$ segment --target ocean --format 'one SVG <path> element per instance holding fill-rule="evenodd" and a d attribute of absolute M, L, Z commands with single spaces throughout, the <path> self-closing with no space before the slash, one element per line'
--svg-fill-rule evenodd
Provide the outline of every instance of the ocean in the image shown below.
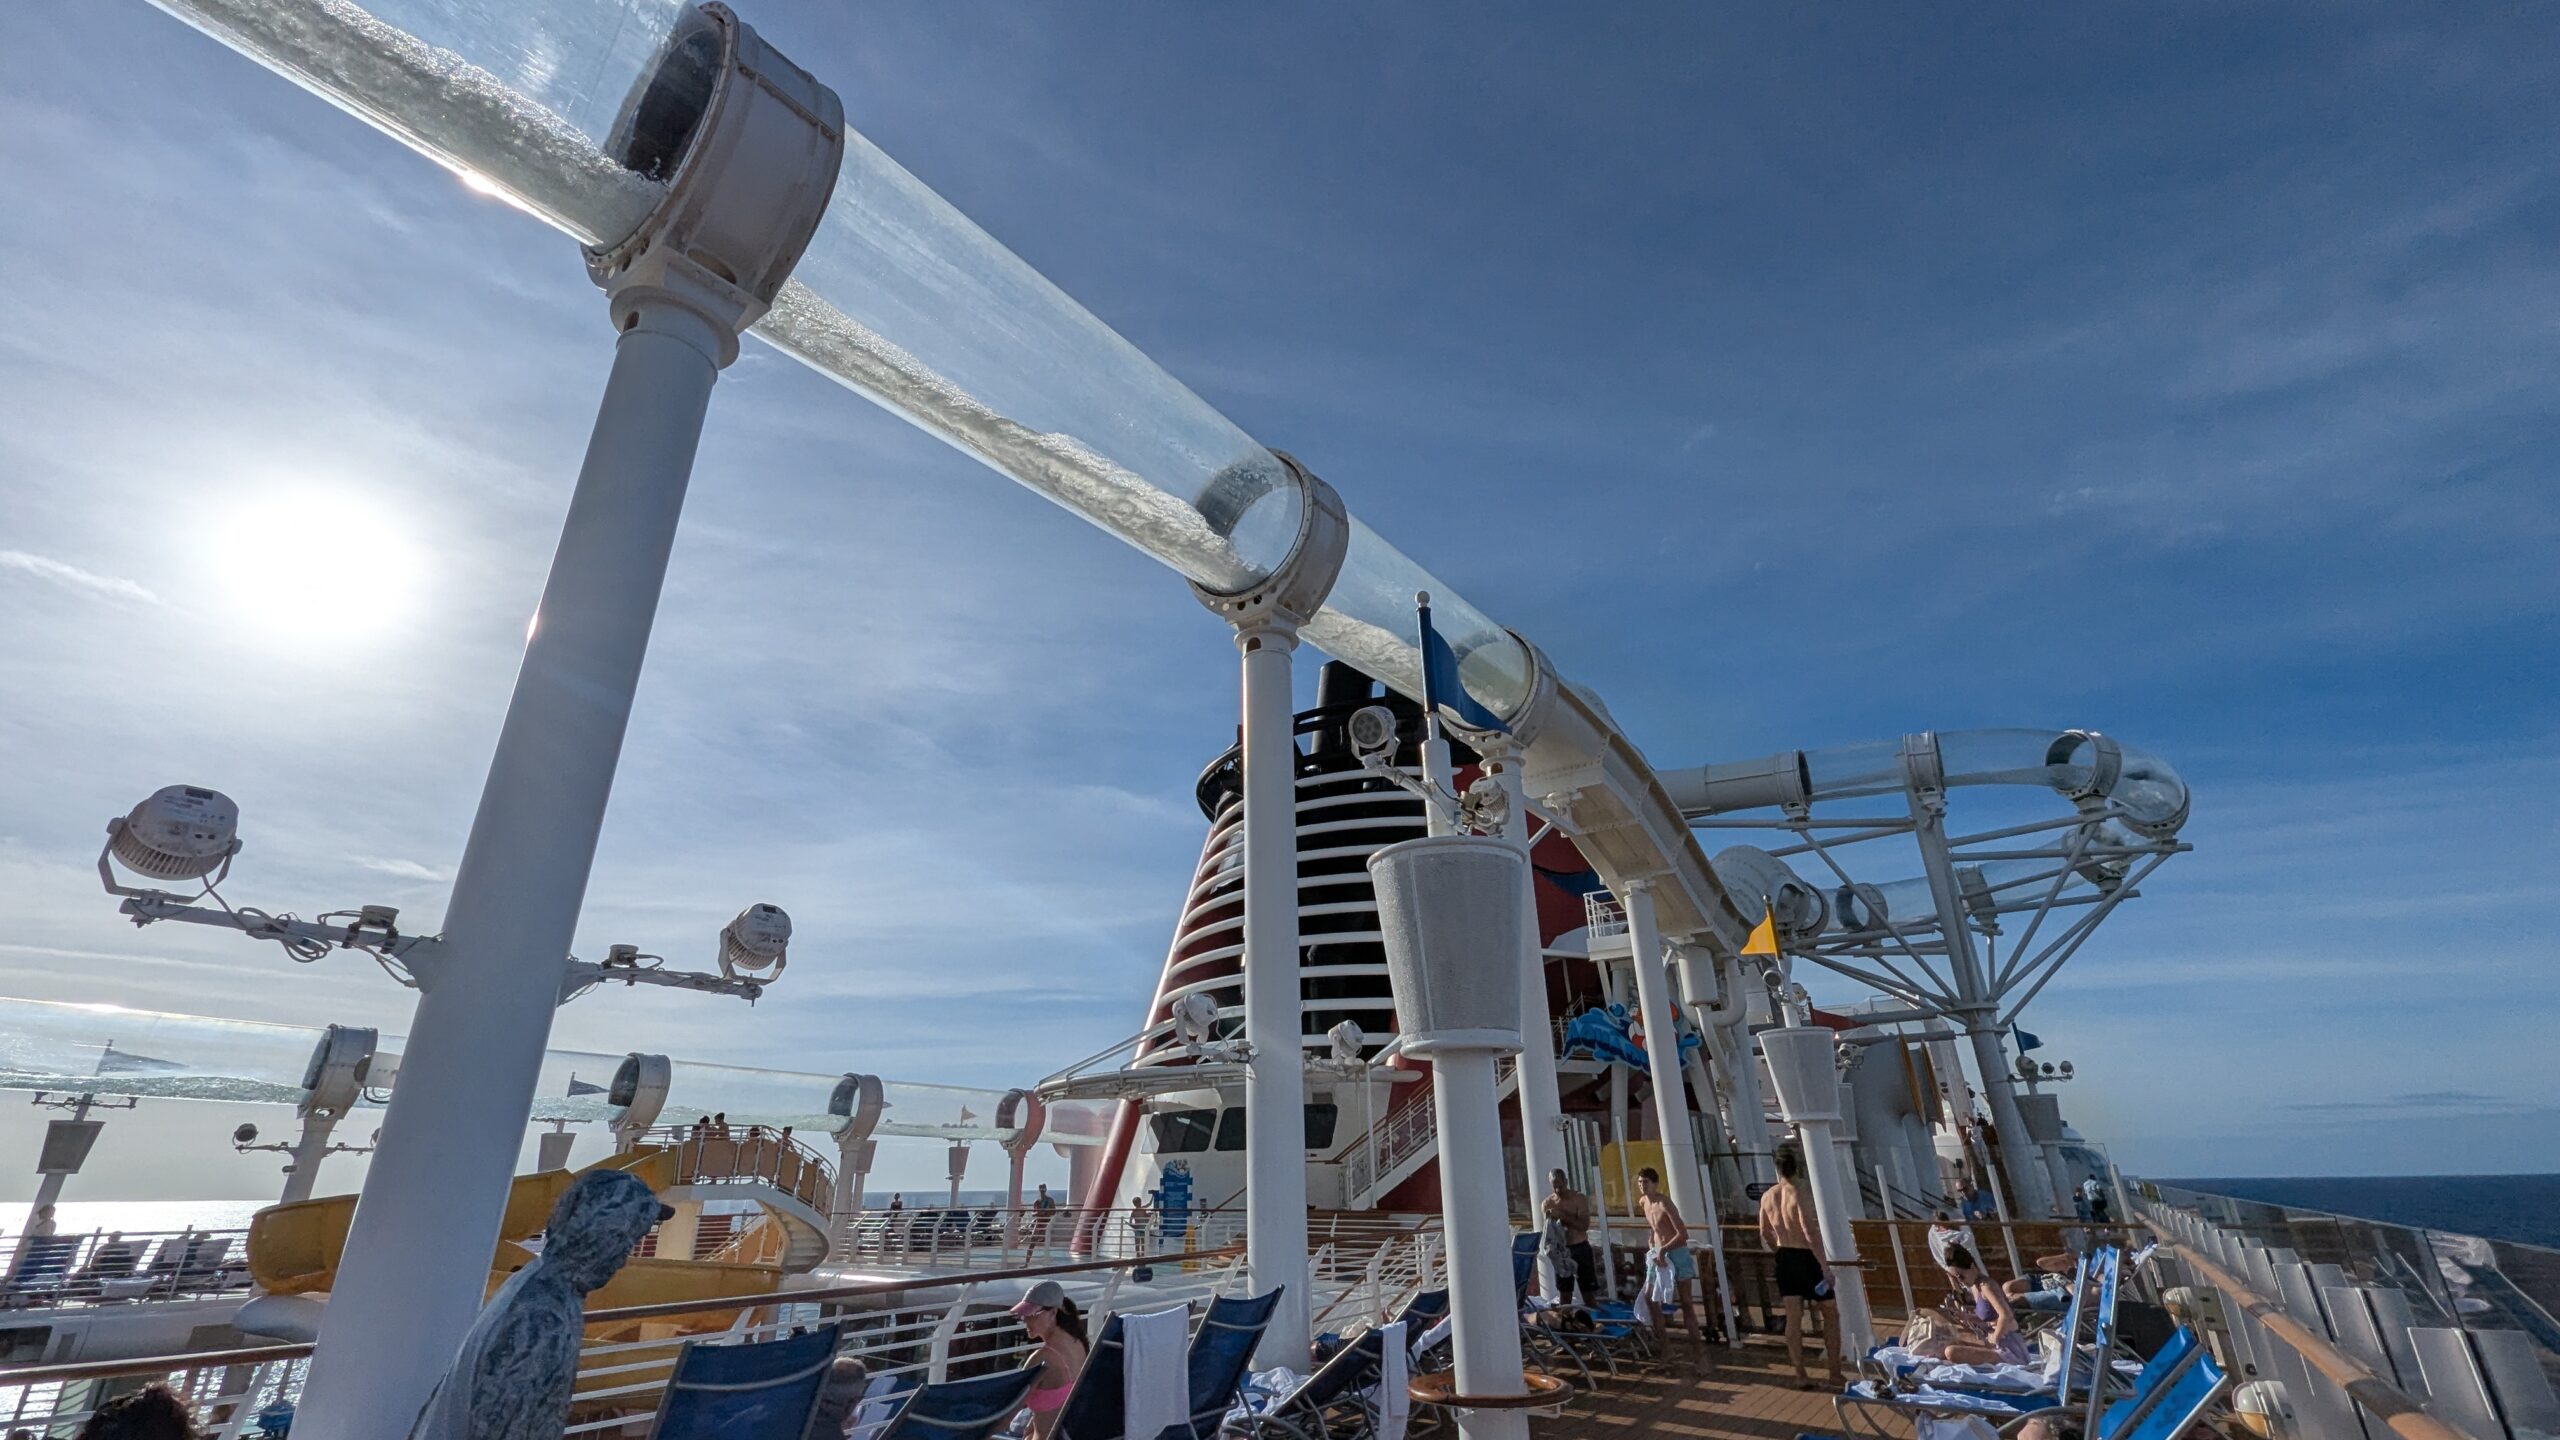
<path fill-rule="evenodd" d="M 2560 1249 L 2560 1174 L 2365 1177 L 2227 1177 L 2160 1180 L 2160 1184 L 2394 1224 Z"/>

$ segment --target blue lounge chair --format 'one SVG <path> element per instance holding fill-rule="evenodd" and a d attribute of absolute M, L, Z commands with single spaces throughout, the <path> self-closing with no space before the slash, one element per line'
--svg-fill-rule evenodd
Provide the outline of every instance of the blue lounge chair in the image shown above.
<path fill-rule="evenodd" d="M 652 1440 L 805 1440 L 838 1346 L 841 1325 L 828 1325 L 773 1341 L 731 1346 L 688 1341 L 678 1353 L 673 1376 L 648 1434 Z"/>
<path fill-rule="evenodd" d="M 1284 1290 L 1277 1287 L 1260 1297 L 1214 1299 L 1194 1332 L 1187 1359 L 1190 1418 L 1188 1426 L 1169 1426 L 1159 1440 L 1173 1440 L 1187 1433 L 1191 1440 L 1213 1440 L 1239 1393 L 1253 1356 Z"/>
<path fill-rule="evenodd" d="M 2094 1424 L 2083 1425 L 2089 1440 L 2174 1440 L 2217 1396 L 2228 1379 L 2192 1330 L 2182 1327 L 2142 1369 L 2130 1393 L 2106 1405 L 2101 1416 L 2093 1407 Z M 1909 1434 L 1914 1416 L 1978 1416 L 1995 1424 L 2003 1436 L 2012 1436 L 2037 1414 L 2053 1412 L 2056 1398 L 2047 1392 L 2003 1397 L 1952 1391 L 1926 1390 L 1897 1395 L 1862 1394 L 1854 1387 L 1835 1400 L 1835 1408 L 1848 1435 L 1898 1439 Z"/>
<path fill-rule="evenodd" d="M 1062 1409 L 1053 1440 L 1122 1440 L 1126 1425 L 1125 1394 L 1125 1342 L 1121 1317 L 1115 1314 L 1107 1320 L 1089 1348 L 1088 1357 Z"/>
<path fill-rule="evenodd" d="M 1595 1384 L 1589 1361 L 1596 1358 L 1614 1379 L 1619 1375 L 1618 1354 L 1623 1348 L 1633 1360 L 1643 1360 L 1648 1337 L 1630 1314 L 1604 1316 L 1594 1309 L 1592 1330 L 1565 1330 L 1548 1312 L 1531 1307 L 1529 1294 L 1534 1284 L 1541 1237 L 1535 1233 L 1515 1234 L 1512 1251 L 1516 1303 L 1522 1318 L 1524 1344 L 1535 1353 L 1563 1358 L 1580 1374 L 1586 1387 Z"/>
<path fill-rule="evenodd" d="M 1018 1411 L 1041 1373 L 1036 1366 L 969 1379 L 929 1384 L 919 1387 L 873 1440 L 987 1440 Z"/>
<path fill-rule="evenodd" d="M 1362 1396 L 1379 1383 L 1384 1355 L 1384 1330 L 1374 1328 L 1337 1350 L 1297 1389 L 1249 1417 L 1239 1428 L 1246 1437 L 1273 1437 L 1277 1440 L 1361 1440 L 1376 1433 L 1377 1409 Z"/>

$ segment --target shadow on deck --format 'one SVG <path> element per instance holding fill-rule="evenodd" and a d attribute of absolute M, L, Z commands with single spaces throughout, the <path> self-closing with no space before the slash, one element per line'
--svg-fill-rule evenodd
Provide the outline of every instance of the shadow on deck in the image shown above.
<path fill-rule="evenodd" d="M 1586 1440 L 1590 1437 L 1653 1436 L 1732 1437 L 1736 1440 L 1791 1440 L 1800 1433 L 1838 1433 L 1830 1392 L 1794 1389 L 1782 1344 L 1775 1340 L 1754 1336 L 1740 1352 L 1716 1348 L 1716 1373 L 1701 1377 L 1688 1373 L 1686 1345 L 1675 1347 L 1674 1367 L 1658 1372 L 1633 1372 L 1576 1395 L 1561 1416 L 1532 1418 L 1534 1440 Z M 1818 1354 L 1807 1357 L 1818 1384 L 1821 1374 Z"/>

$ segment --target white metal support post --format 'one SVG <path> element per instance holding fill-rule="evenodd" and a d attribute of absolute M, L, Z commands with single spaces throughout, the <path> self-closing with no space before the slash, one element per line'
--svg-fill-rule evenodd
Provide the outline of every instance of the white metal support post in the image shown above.
<path fill-rule="evenodd" d="M 1840 1118 L 1836 1039 L 1828 1029 L 1800 1024 L 1762 1034 L 1783 1115 L 1796 1131 L 1806 1175 L 1812 1194 L 1842 1334 L 1830 1338 L 1844 1356 L 1860 1356 L 1874 1345 L 1873 1328 L 1851 1223 L 1856 1183 L 1841 1161 L 1833 1130 Z"/>
<path fill-rule="evenodd" d="M 1292 660 L 1299 626 L 1322 606 L 1349 540 L 1347 515 L 1331 487 L 1281 456 L 1301 496 L 1301 528 L 1286 559 L 1265 583 L 1239 595 L 1194 589 L 1200 600 L 1232 624 L 1242 659 L 1243 908 L 1246 1072 L 1246 1265 L 1256 1292 L 1282 1292 L 1256 1353 L 1258 1366 L 1305 1370 L 1311 1354 L 1306 1171 L 1304 1029 L 1301 972 Z"/>
<path fill-rule="evenodd" d="M 1636 983 L 1640 1017 L 1643 1022 L 1655 1115 L 1671 1196 L 1683 1219 L 1691 1224 L 1719 1228 L 1692 1137 L 1666 965 L 1649 881 L 1630 881 L 1622 898 L 1631 949 L 1630 964 Z"/>
<path fill-rule="evenodd" d="M 611 371 L 449 903 L 440 959 L 422 984 L 395 1094 L 358 1204 L 297 1422 L 311 1434 L 338 1440 L 394 1440 L 408 1432 L 476 1313 L 525 1126 L 710 395 L 717 378 L 804 248 L 832 190 L 843 140 L 838 100 L 717 6 L 695 13 L 717 31 L 722 67 L 661 208 L 614 252 L 589 252 L 590 269 L 607 289 L 617 337 Z M 726 277 L 699 264 L 717 256 Z"/>
<path fill-rule="evenodd" d="M 1519 1081 L 1517 1092 L 1530 1213 L 1534 1229 L 1550 1171 L 1566 1169 L 1567 1161 L 1557 1066 L 1532 865 L 1531 883 L 1522 893 L 1522 956 L 1520 968 L 1522 1048 L 1516 1062 Z M 1505 739 L 1481 747 L 1483 771 L 1499 785 L 1507 801 L 1502 839 L 1519 848 L 1526 862 L 1530 851 L 1529 815 L 1517 748 Z"/>
<path fill-rule="evenodd" d="M 1494 1057 L 1519 1050 L 1524 1021 L 1518 985 L 1484 972 L 1514 962 L 1529 870 L 1523 850 L 1493 837 L 1446 835 L 1407 841 L 1378 850 L 1367 863 L 1377 892 L 1379 921 L 1405 1052 L 1431 1062 L 1453 1331 L 1455 1406 L 1465 1440 L 1528 1440 L 1526 1415 L 1506 1403 L 1531 1393 L 1532 1382 L 1524 1371 L 1509 1248 L 1509 1209 L 1503 1178 Z"/>
<path fill-rule="evenodd" d="M 1243 658 L 1244 917 L 1246 1038 L 1251 1051 L 1245 1085 L 1247 1117 L 1247 1253 L 1254 1291 L 1283 1291 L 1259 1352 L 1264 1362 L 1302 1369 L 1312 1346 L 1309 1327 L 1302 1017 L 1295 798 L 1296 760 L 1292 682 L 1295 629 L 1268 626 L 1236 631 Z"/>
<path fill-rule="evenodd" d="M 674 303 L 643 303 L 617 341 L 611 378 L 451 897 L 440 964 L 425 977 L 401 1070 L 334 1287 L 301 1417 L 314 1433 L 352 1437 L 405 1434 L 482 1300 L 486 1276 L 466 1258 L 491 1249 L 520 1146 L 709 394 L 724 350 L 708 319 Z"/>
<path fill-rule="evenodd" d="M 1944 822 L 1946 805 L 1942 764 L 1935 735 L 1924 732 L 1904 737 L 1901 757 L 1914 833 L 1934 899 L 1951 978 L 1959 998 L 1955 1013 L 1971 1044 L 1994 1125 L 2003 1168 L 2018 1193 L 2019 1208 L 2029 1212 L 2058 1213 L 2040 1157 L 2028 1139 L 1995 1017 L 1995 1006 L 1973 942 L 1973 935 L 1950 853 Z"/>

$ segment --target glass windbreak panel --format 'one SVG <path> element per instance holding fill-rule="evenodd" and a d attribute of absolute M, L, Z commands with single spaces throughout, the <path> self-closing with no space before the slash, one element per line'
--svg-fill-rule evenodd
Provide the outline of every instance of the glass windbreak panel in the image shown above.
<path fill-rule="evenodd" d="M 1209 1150 L 1216 1130 L 1218 1113 L 1207 1109 L 1161 1113 L 1150 1117 L 1150 1127 L 1154 1135 L 1156 1152 L 1162 1154 L 1196 1153 Z"/>
<path fill-rule="evenodd" d="M 2400 1292 L 2420 1326 L 2519 1333 L 2547 1371 L 2560 1369 L 2560 1250 L 2512 1241 L 2365 1219 L 2304 1207 L 2144 1181 L 2144 1187 L 2169 1204 L 2193 1211 L 2221 1228 L 2269 1246 L 2290 1250 L 2304 1263 L 2338 1265 L 2351 1282 Z"/>

